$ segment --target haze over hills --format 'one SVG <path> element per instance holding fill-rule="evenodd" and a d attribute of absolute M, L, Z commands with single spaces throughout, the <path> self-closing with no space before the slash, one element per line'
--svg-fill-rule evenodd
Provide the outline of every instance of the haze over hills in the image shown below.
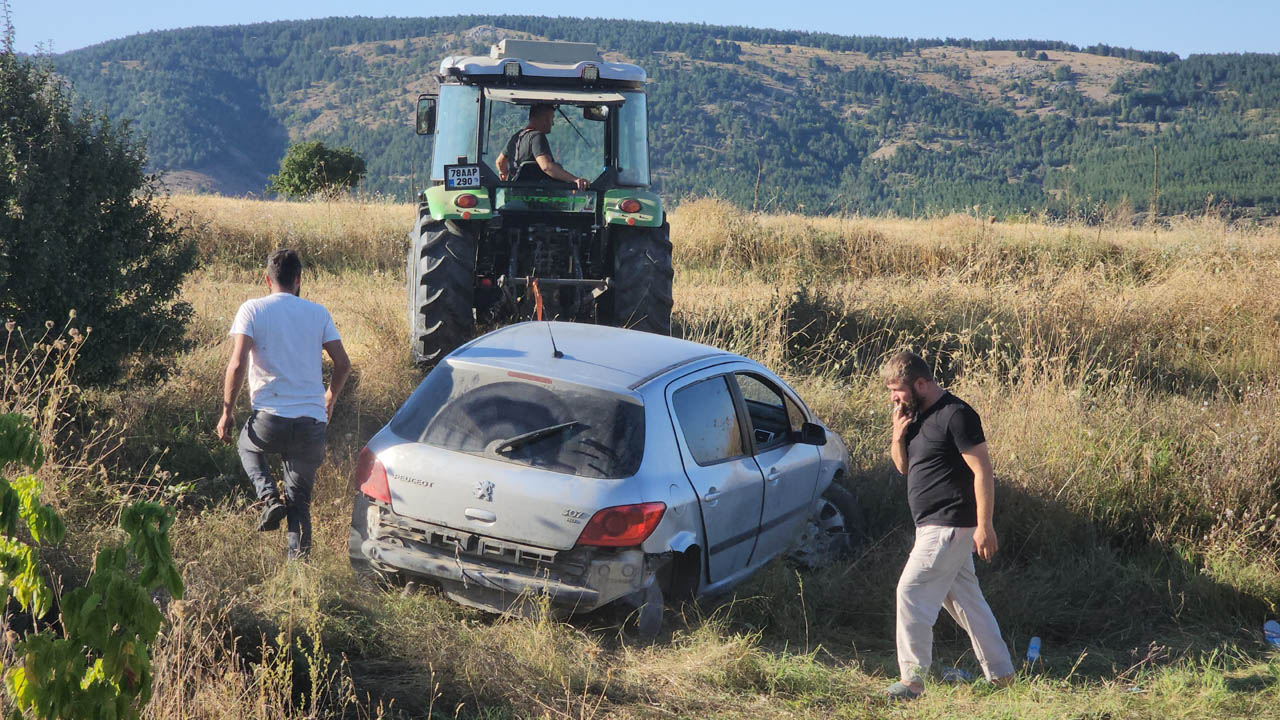
<path fill-rule="evenodd" d="M 650 73 L 651 152 L 656 186 L 669 199 L 714 192 L 745 206 L 769 210 L 893 212 L 908 215 L 975 207 L 992 214 L 1042 210 L 1091 212 L 1103 204 L 1146 210 L 1153 194 L 1154 146 L 1159 146 L 1159 211 L 1182 214 L 1220 205 L 1235 214 L 1280 214 L 1280 55 L 1191 56 L 1036 41 L 908 40 L 681 24 L 509 16 L 473 16 L 411 19 L 338 18 L 158 32 L 134 36 L 55 56 L 51 60 L 95 110 L 132 122 L 172 186 L 234 194 L 260 193 L 290 142 L 316 139 L 357 149 L 370 168 L 362 189 L 406 197 L 429 160 L 429 144 L 411 130 L 412 107 L 417 94 L 431 90 L 441 57 L 458 53 L 484 54 L 500 37 L 595 41 L 609 58 L 640 64 Z"/>

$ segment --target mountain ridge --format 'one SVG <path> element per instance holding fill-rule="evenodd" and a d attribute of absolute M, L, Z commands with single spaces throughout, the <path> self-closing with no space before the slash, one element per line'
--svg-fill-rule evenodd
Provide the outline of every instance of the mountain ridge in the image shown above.
<path fill-rule="evenodd" d="M 452 53 L 482 53 L 500 37 L 596 41 L 607 58 L 636 62 L 648 69 L 655 187 L 670 199 L 713 193 L 759 209 L 913 214 L 978 207 L 994 214 L 1041 211 L 1085 213 L 1104 205 L 1147 209 L 1154 185 L 1152 147 L 1161 144 L 1161 212 L 1191 212 L 1211 204 L 1234 214 L 1270 215 L 1280 212 L 1280 115 L 1271 109 L 1280 92 L 1278 56 L 1256 54 L 1179 57 L 1169 53 L 1040 41 L 910 40 L 683 24 L 522 16 L 459 16 L 403 19 L 338 18 L 164 31 L 132 36 L 51 57 L 95 110 L 132 123 L 146 137 L 154 166 L 191 185 L 232 194 L 261 191 L 289 142 L 314 139 L 354 147 L 370 165 L 364 189 L 406 198 L 420 180 L 430 149 L 411 129 L 413 99 L 431 89 L 440 58 Z"/>

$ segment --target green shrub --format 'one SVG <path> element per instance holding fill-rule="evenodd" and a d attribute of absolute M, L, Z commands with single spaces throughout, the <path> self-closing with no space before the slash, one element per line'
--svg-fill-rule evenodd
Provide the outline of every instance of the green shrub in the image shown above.
<path fill-rule="evenodd" d="M 320 141 L 313 141 L 294 144 L 289 147 L 282 161 L 279 173 L 269 177 L 268 190 L 288 197 L 306 197 L 317 194 L 335 195 L 353 189 L 366 173 L 365 161 L 349 147 L 330 148 Z"/>
<path fill-rule="evenodd" d="M 75 325 L 93 328 L 92 352 L 82 357 L 77 366 L 80 380 L 102 383 L 119 377 L 123 360 L 133 354 L 149 361 L 181 347 L 190 306 L 176 301 L 181 281 L 195 264 L 194 248 L 156 204 L 157 180 L 145 173 L 146 151 L 132 138 L 127 125 L 114 126 L 103 116 L 73 112 L 71 92 L 48 66 L 0 50 L 0 166 L 0 318 L 29 329 L 76 314 Z"/>
<path fill-rule="evenodd" d="M 126 544 L 100 549 L 89 582 L 62 595 L 60 605 L 61 628 L 47 627 L 14 642 L 14 656 L 22 659 L 4 670 L 4 684 L 10 700 L 30 718 L 135 718 L 152 693 L 150 650 L 164 620 L 150 594 L 164 588 L 173 598 L 182 596 L 183 584 L 172 561 L 168 533 L 173 517 L 168 509 L 153 503 L 137 502 L 122 511 L 120 526 L 130 538 Z M 51 610 L 53 594 L 44 579 L 37 544 L 62 542 L 66 529 L 55 509 L 40 502 L 41 482 L 32 474 L 11 482 L 0 476 L 0 592 L 6 605 L 11 594 L 25 611 L 41 618 Z M 0 468 L 12 465 L 38 470 L 44 459 L 43 450 L 29 421 L 19 414 L 0 415 Z M 19 534 L 19 520 L 34 544 L 28 545 Z"/>

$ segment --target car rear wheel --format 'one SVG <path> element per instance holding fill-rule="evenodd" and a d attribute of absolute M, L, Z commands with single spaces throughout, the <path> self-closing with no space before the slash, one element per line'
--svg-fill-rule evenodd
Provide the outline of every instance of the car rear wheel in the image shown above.
<path fill-rule="evenodd" d="M 619 600 L 622 606 L 632 608 L 624 621 L 624 627 L 632 631 L 641 638 L 650 639 L 658 635 L 661 630 L 665 605 L 665 596 L 659 580 L 656 577 L 650 585 Z"/>
<path fill-rule="evenodd" d="M 817 569 L 832 565 L 853 548 L 858 531 L 858 509 L 854 494 L 834 480 L 819 499 L 795 547 L 789 555 L 792 562 L 804 568 Z"/>

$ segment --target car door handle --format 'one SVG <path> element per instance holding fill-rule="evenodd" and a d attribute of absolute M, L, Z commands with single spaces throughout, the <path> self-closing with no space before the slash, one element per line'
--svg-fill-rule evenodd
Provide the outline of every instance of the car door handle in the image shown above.
<path fill-rule="evenodd" d="M 715 502 L 722 494 L 715 486 L 709 488 L 707 493 L 703 497 L 704 500 L 710 502 Z"/>
<path fill-rule="evenodd" d="M 766 481 L 771 484 L 777 484 L 782 475 L 782 473 L 775 467 L 774 467 L 769 469 L 769 470 L 765 477 Z"/>

